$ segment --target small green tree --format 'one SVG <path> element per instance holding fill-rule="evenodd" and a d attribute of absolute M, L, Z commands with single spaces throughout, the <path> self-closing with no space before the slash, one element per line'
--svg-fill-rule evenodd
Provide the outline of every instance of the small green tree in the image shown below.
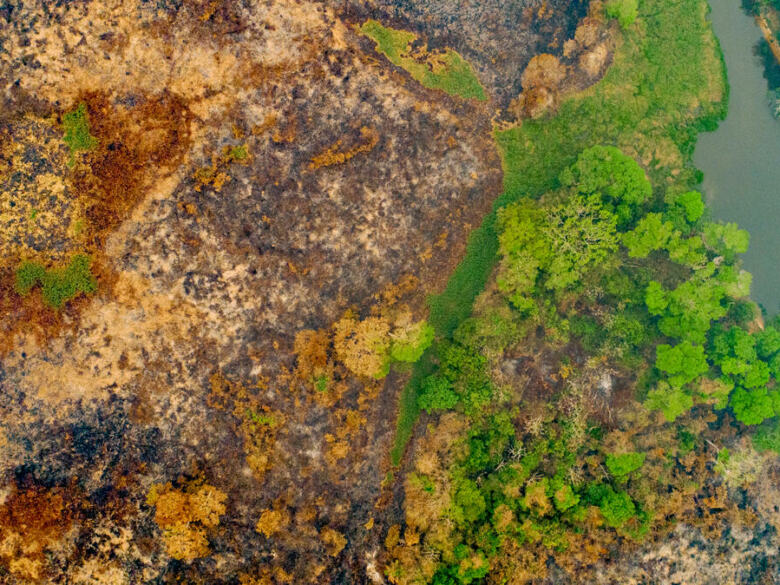
<path fill-rule="evenodd" d="M 486 502 L 479 488 L 475 482 L 469 479 L 463 479 L 459 480 L 454 492 L 452 515 L 453 519 L 460 524 L 473 524 L 483 516 L 487 508 Z"/>
<path fill-rule="evenodd" d="M 667 421 L 672 422 L 679 416 L 690 410 L 693 405 L 693 399 L 691 395 L 680 388 L 671 387 L 668 383 L 661 381 L 658 386 L 650 391 L 643 405 L 650 410 L 660 410 Z"/>
<path fill-rule="evenodd" d="M 769 360 L 780 351 L 780 330 L 771 325 L 769 325 L 754 335 L 756 342 L 756 349 L 760 357 L 765 360 Z"/>
<path fill-rule="evenodd" d="M 748 232 L 738 228 L 737 224 L 733 223 L 720 224 L 712 223 L 704 225 L 704 239 L 707 246 L 717 253 L 724 256 L 728 261 L 732 261 L 736 254 L 744 253 L 748 250 L 750 236 Z"/>
<path fill-rule="evenodd" d="M 571 188 L 584 195 L 599 195 L 614 211 L 618 217 L 618 225 L 623 226 L 630 222 L 638 210 L 652 195 L 652 188 L 643 169 L 630 157 L 624 154 L 617 148 L 610 146 L 594 146 L 583 151 L 574 164 L 560 175 L 560 184 Z M 622 0 L 629 4 L 634 0 Z"/>
<path fill-rule="evenodd" d="M 664 215 L 679 231 L 686 231 L 702 217 L 706 208 L 700 192 L 696 191 L 689 191 L 681 194 L 668 194 L 665 198 L 667 205 Z"/>
<path fill-rule="evenodd" d="M 756 430 L 752 438 L 753 444 L 756 449 L 760 451 L 770 450 L 780 454 L 780 420 L 776 417 L 769 420 L 764 421 Z"/>
<path fill-rule="evenodd" d="M 623 479 L 633 472 L 640 468 L 644 463 L 646 457 L 646 453 L 631 452 L 620 454 L 608 454 L 606 461 L 607 467 L 612 475 L 619 479 Z"/>
<path fill-rule="evenodd" d="M 666 245 L 670 259 L 676 263 L 693 267 L 698 267 L 703 265 L 707 262 L 707 257 L 705 253 L 703 243 L 700 237 L 696 236 L 685 238 L 680 237 L 679 232 L 675 232 Z"/>
<path fill-rule="evenodd" d="M 741 387 L 737 387 L 732 393 L 730 399 L 730 405 L 738 421 L 746 425 L 754 425 L 762 423 L 765 419 L 772 418 L 776 414 L 774 409 L 773 396 L 770 396 L 766 388 L 757 388 L 750 390 Z"/>
<path fill-rule="evenodd" d="M 635 229 L 625 233 L 622 237 L 622 242 L 628 249 L 628 253 L 630 257 L 638 257 L 645 258 L 651 251 L 662 249 L 666 247 L 672 237 L 674 230 L 672 223 L 668 221 L 663 221 L 661 214 L 657 213 L 650 213 L 640 219 Z"/>
<path fill-rule="evenodd" d="M 455 407 L 459 400 L 459 396 L 454 390 L 451 383 L 440 375 L 433 375 L 428 377 L 423 381 L 421 391 L 418 397 L 418 404 L 421 409 L 429 413 L 438 410 L 449 410 Z"/>
<path fill-rule="evenodd" d="M 607 16 L 617 19 L 623 29 L 627 29 L 634 22 L 638 15 L 638 0 L 608 0 L 605 6 Z"/>
<path fill-rule="evenodd" d="M 665 290 L 662 285 L 654 281 L 650 282 L 647 288 L 645 300 L 648 310 L 651 314 L 660 316 L 659 329 L 667 336 L 697 343 L 704 343 L 712 322 L 724 316 L 728 310 L 723 304 L 726 292 L 715 280 L 702 275 L 695 275 L 692 279 L 683 283 L 671 291 Z"/>
<path fill-rule="evenodd" d="M 624 492 L 618 492 L 609 488 L 599 507 L 607 525 L 613 528 L 621 528 L 636 515 L 636 507 L 630 496 Z"/>
<path fill-rule="evenodd" d="M 752 282 L 752 275 L 748 272 L 727 264 L 721 265 L 716 275 L 716 279 L 722 288 L 725 294 L 733 298 L 741 298 L 749 296 Z"/>
<path fill-rule="evenodd" d="M 396 327 L 391 333 L 390 358 L 395 361 L 413 363 L 419 360 L 423 353 L 432 344 L 434 337 L 434 328 L 423 320 L 404 327 Z"/>
<path fill-rule="evenodd" d="M 563 512 L 570 509 L 578 504 L 581 498 L 575 493 L 569 484 L 564 484 L 554 492 L 553 499 L 556 507 L 559 511 Z"/>
<path fill-rule="evenodd" d="M 603 206 L 599 197 L 575 194 L 563 203 L 546 205 L 528 200 L 499 209 L 498 219 L 501 230 L 499 241 L 502 257 L 497 277 L 498 288 L 507 294 L 510 301 L 521 311 L 532 312 L 535 308 L 533 296 L 538 287 L 559 292 L 577 285 L 585 274 L 604 263 L 617 248 L 615 216 Z"/>

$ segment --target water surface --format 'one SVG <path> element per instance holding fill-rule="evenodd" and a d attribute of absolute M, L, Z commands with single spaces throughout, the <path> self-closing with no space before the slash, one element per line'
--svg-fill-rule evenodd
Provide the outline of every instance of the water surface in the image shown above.
<path fill-rule="evenodd" d="M 710 0 L 712 23 L 725 57 L 730 87 L 730 102 L 728 115 L 715 132 L 700 134 L 693 161 L 704 174 L 703 189 L 715 219 L 737 223 L 752 234 L 750 248 L 743 258 L 744 267 L 753 274 L 752 298 L 763 305 L 770 315 L 780 311 L 780 121 L 773 118 L 768 103 L 768 86 L 760 58 L 753 49 L 761 39 L 761 33 L 753 19 L 741 10 L 739 0 Z"/>

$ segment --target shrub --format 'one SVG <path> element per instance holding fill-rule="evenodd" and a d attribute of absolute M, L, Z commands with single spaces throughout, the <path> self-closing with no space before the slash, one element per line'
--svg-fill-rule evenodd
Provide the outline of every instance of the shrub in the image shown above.
<path fill-rule="evenodd" d="M 97 282 L 90 270 L 91 260 L 89 256 L 82 254 L 75 254 L 69 264 L 63 269 L 54 268 L 47 270 L 40 264 L 33 262 L 23 262 L 16 271 L 15 288 L 16 292 L 23 296 L 27 295 L 36 285 L 41 284 L 44 301 L 51 307 L 59 309 L 68 301 L 81 294 L 91 294 L 97 290 Z"/>
<path fill-rule="evenodd" d="M 68 145 L 70 152 L 69 166 L 75 165 L 75 153 L 82 151 L 88 151 L 94 149 L 98 143 L 98 139 L 90 134 L 86 104 L 81 102 L 76 109 L 63 115 L 62 123 L 64 132 L 63 141 Z"/>
<path fill-rule="evenodd" d="M 640 468 L 644 463 L 646 457 L 645 453 L 630 452 L 622 454 L 608 454 L 606 461 L 607 467 L 612 475 L 620 479 L 625 477 L 634 471 Z"/>
<path fill-rule="evenodd" d="M 608 0 L 605 6 L 607 16 L 617 19 L 622 28 L 626 29 L 634 22 L 638 15 L 638 0 Z"/>

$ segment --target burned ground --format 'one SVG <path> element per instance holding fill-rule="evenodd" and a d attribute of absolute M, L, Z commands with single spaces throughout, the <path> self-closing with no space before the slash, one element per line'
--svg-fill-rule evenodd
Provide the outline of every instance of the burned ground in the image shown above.
<path fill-rule="evenodd" d="M 360 382 L 344 372 L 325 402 L 294 379 L 293 339 L 299 330 L 326 328 L 351 307 L 364 315 L 378 295 L 411 274 L 419 285 L 403 293 L 403 303 L 422 318 L 426 294 L 438 290 L 461 256 L 469 229 L 478 223 L 501 188 L 500 163 L 491 138 L 491 108 L 423 89 L 364 48 L 361 39 L 329 9 L 318 4 L 197 2 L 166 5 L 91 2 L 10 6 L 0 59 L 4 86 L 3 246 L 2 479 L 10 519 L 18 501 L 49 502 L 53 521 L 40 525 L 41 545 L 25 557 L 10 539 L 0 565 L 9 582 L 162 582 L 185 578 L 217 583 L 241 577 L 247 582 L 361 582 L 381 540 L 382 509 L 375 510 L 394 430 L 395 404 L 405 375 L 392 374 L 384 383 Z M 16 265 L 27 258 L 55 267 L 77 251 L 92 255 L 99 291 L 76 299 L 59 312 L 44 305 L 37 291 L 21 298 L 12 287 Z M 226 495 L 225 511 L 214 525 L 188 519 L 184 533 L 155 522 L 154 485 L 183 493 L 205 484 Z M 63 116 L 84 102 L 97 147 L 68 164 L 69 153 L 60 139 Z M 255 526 L 268 509 L 288 522 L 269 537 Z M 65 501 L 72 515 L 56 515 Z M 46 192 L 35 182 L 49 175 Z"/>
<path fill-rule="evenodd" d="M 426 39 L 431 49 L 449 47 L 456 50 L 475 66 L 479 79 L 499 106 L 506 107 L 521 91 L 521 75 L 533 56 L 543 53 L 563 55 L 565 41 L 572 38 L 579 22 L 587 13 L 588 3 L 577 0 L 565 0 L 552 2 L 531 0 L 505 2 L 500 0 L 459 2 L 455 3 L 444 0 L 409 0 L 398 2 L 387 0 L 378 0 L 371 2 L 348 2 L 344 12 L 351 19 L 377 18 L 401 29 L 416 31 Z"/>
<path fill-rule="evenodd" d="M 611 60 L 607 28 L 584 18 L 588 4 L 577 0 L 504 2 L 156 1 L 146 0 L 59 2 L 0 2 L 0 580 L 4 583 L 242 583 L 382 583 L 382 547 L 389 528 L 402 521 L 403 473 L 424 444 L 414 440 L 405 464 L 393 475 L 388 454 L 393 443 L 398 400 L 409 371 L 400 368 L 381 381 L 360 378 L 332 362 L 331 326 L 348 311 L 359 318 L 394 310 L 425 318 L 427 294 L 440 291 L 464 252 L 466 240 L 501 190 L 501 165 L 492 136 L 496 116 L 521 94 L 525 66 L 541 52 L 556 55 L 574 73 L 558 87 L 544 88 L 550 95 L 591 84 Z M 430 49 L 453 48 L 474 66 L 489 100 L 465 102 L 422 86 L 387 61 L 352 27 L 367 18 L 417 33 Z M 56 267 L 79 251 L 91 255 L 99 289 L 56 310 L 45 305 L 37 289 L 24 298 L 13 289 L 16 267 L 25 259 Z M 506 356 L 507 376 L 532 381 L 529 392 L 541 405 L 563 384 L 556 353 L 525 350 Z M 631 579 L 687 577 L 689 566 L 669 568 L 670 552 L 653 544 L 625 568 Z M 63 117 L 83 103 L 97 145 L 73 160 L 62 139 Z M 296 361 L 296 335 L 309 329 L 331 377 L 321 389 Z M 629 379 L 617 377 L 590 385 L 603 390 L 603 412 L 618 405 Z M 694 552 L 697 533 L 680 529 L 672 542 Z M 776 490 L 765 488 L 764 515 L 777 514 Z M 756 564 L 776 562 L 768 552 L 758 550 Z M 747 534 L 734 532 L 734 542 L 752 544 Z M 602 582 L 620 581 L 605 567 Z M 758 537 L 778 528 L 761 525 Z"/>

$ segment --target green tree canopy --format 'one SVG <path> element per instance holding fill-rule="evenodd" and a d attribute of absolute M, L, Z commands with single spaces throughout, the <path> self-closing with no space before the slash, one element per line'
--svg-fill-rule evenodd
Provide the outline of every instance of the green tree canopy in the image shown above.
<path fill-rule="evenodd" d="M 724 316 L 728 310 L 722 303 L 726 293 L 723 288 L 716 280 L 695 276 L 691 280 L 684 282 L 672 291 L 665 290 L 662 285 L 654 281 L 649 284 L 646 291 L 646 305 L 651 314 L 660 316 L 659 328 L 666 336 L 698 343 L 704 343 L 712 322 Z"/>
<path fill-rule="evenodd" d="M 746 425 L 754 425 L 759 424 L 765 420 L 773 417 L 776 413 L 775 408 L 776 396 L 770 394 L 765 387 L 757 388 L 750 390 L 741 387 L 737 387 L 732 393 L 730 399 L 730 405 L 738 421 Z"/>
<path fill-rule="evenodd" d="M 503 256 L 497 278 L 499 289 L 508 294 L 510 300 L 519 310 L 534 310 L 531 297 L 538 287 L 554 291 L 562 291 L 577 285 L 583 276 L 594 268 L 601 265 L 617 249 L 616 220 L 615 215 L 605 209 L 598 197 L 575 195 L 563 203 L 544 205 L 534 201 L 526 200 L 499 210 L 498 217 L 501 233 L 499 237 L 500 250 Z"/>
<path fill-rule="evenodd" d="M 723 224 L 713 223 L 709 223 L 704 226 L 703 234 L 706 245 L 718 254 L 723 255 L 727 260 L 732 261 L 737 253 L 744 253 L 748 250 L 750 236 L 748 232 L 738 228 L 737 223 L 729 223 Z"/>
<path fill-rule="evenodd" d="M 673 387 L 666 382 L 661 381 L 657 387 L 649 392 L 643 405 L 650 410 L 660 410 L 667 421 L 672 422 L 679 416 L 690 410 L 693 405 L 693 399 L 691 395 L 680 388 Z"/>
<path fill-rule="evenodd" d="M 614 210 L 618 216 L 620 225 L 624 225 L 632 219 L 638 208 L 652 196 L 652 187 L 644 171 L 634 159 L 622 153 L 618 148 L 610 146 L 594 146 L 583 151 L 576 162 L 559 176 L 561 184 L 585 195 L 599 194 Z"/>
<path fill-rule="evenodd" d="M 606 461 L 607 467 L 611 474 L 617 478 L 623 478 L 640 468 L 644 463 L 646 457 L 646 453 L 631 452 L 620 454 L 608 454 Z"/>
<path fill-rule="evenodd" d="M 671 222 L 663 220 L 661 214 L 657 213 L 650 213 L 640 219 L 635 229 L 625 233 L 622 237 L 622 242 L 628 249 L 629 256 L 644 258 L 652 251 L 666 248 L 674 232 L 674 227 Z"/>
<path fill-rule="evenodd" d="M 690 191 L 678 194 L 668 194 L 665 198 L 667 205 L 664 215 L 675 227 L 681 231 L 687 231 L 689 227 L 700 219 L 703 215 L 705 208 L 701 193 L 697 191 Z"/>
<path fill-rule="evenodd" d="M 624 492 L 616 492 L 610 488 L 602 500 L 599 507 L 607 525 L 613 528 L 621 528 L 631 519 L 636 515 L 636 507 L 630 496 Z"/>
<path fill-rule="evenodd" d="M 686 341 L 674 346 L 660 344 L 656 349 L 656 361 L 655 366 L 667 375 L 668 382 L 674 387 L 680 387 L 696 379 L 703 374 L 708 371 L 709 367 L 705 358 L 704 348 Z"/>

